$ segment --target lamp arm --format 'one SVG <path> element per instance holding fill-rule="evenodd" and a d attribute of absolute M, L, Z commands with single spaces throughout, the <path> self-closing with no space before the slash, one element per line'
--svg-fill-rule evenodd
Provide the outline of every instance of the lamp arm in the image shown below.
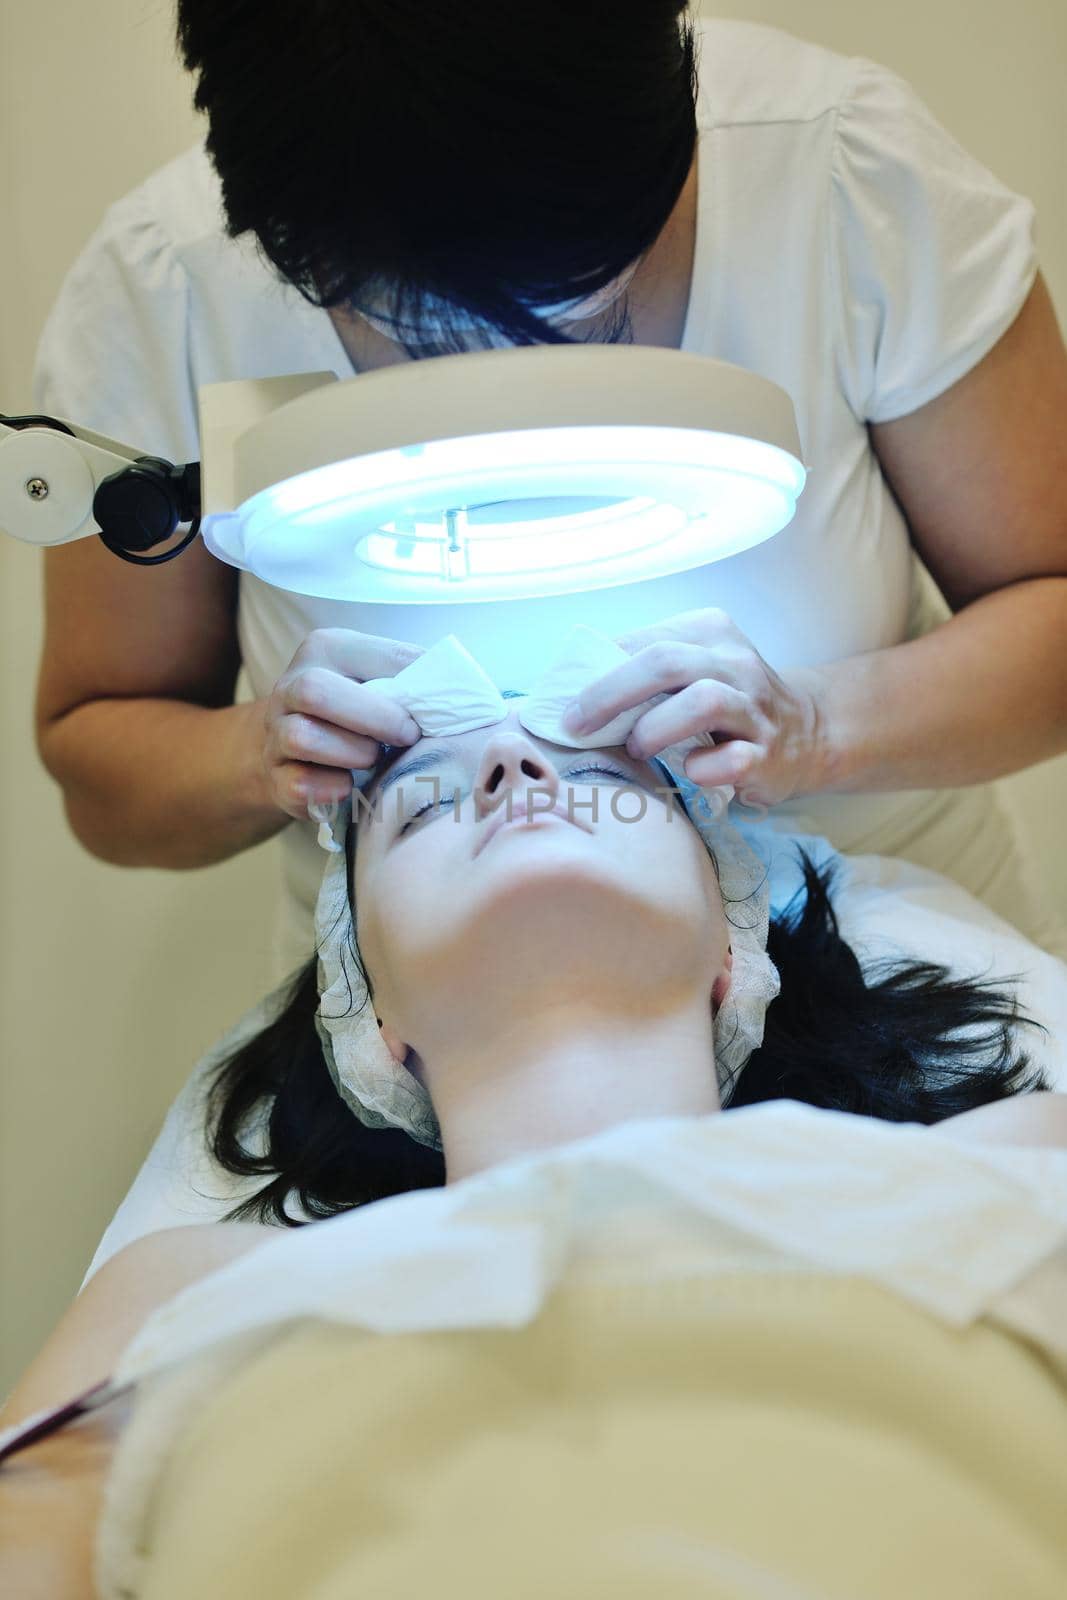
<path fill-rule="evenodd" d="M 198 535 L 200 514 L 200 466 L 197 462 L 179 465 L 139 453 L 134 448 L 67 421 L 44 416 L 0 416 L 0 531 L 25 542 L 49 548 L 96 534 L 115 555 L 137 564 L 156 564 L 173 558 Z M 182 522 L 192 524 L 187 536 L 163 555 L 147 556 L 141 553 L 169 540 Z"/>

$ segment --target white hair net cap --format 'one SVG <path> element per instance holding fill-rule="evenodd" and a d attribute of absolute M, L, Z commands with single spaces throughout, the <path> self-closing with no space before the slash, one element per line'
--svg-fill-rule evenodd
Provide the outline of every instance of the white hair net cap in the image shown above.
<path fill-rule="evenodd" d="M 351 801 L 308 809 L 320 823 L 319 844 L 329 853 L 315 916 L 320 996 L 316 1023 L 329 1071 L 343 1100 L 366 1127 L 402 1129 L 431 1149 L 442 1149 L 438 1123 L 427 1089 L 392 1055 L 381 1034 L 358 963 L 350 904 L 345 838 L 351 819 Z M 733 962 L 730 986 L 713 1022 L 713 1041 L 720 1094 L 736 1079 L 752 1051 L 762 1043 L 766 1008 L 779 991 L 778 973 L 767 953 L 770 894 L 768 869 L 726 816 L 733 789 L 703 790 L 684 775 L 682 760 L 689 749 L 713 743 L 708 734 L 672 745 L 657 758 L 668 770 L 690 817 L 715 861 L 731 938 Z M 367 684 L 403 704 L 425 736 L 456 735 L 504 720 L 510 704 L 455 637 L 450 634 L 395 676 Z M 537 737 L 579 749 L 622 745 L 643 712 L 668 697 L 662 693 L 625 712 L 593 734 L 579 738 L 561 729 L 562 712 L 587 685 L 629 657 L 619 645 L 581 625 L 567 635 L 560 653 L 517 706 L 521 724 Z M 353 782 L 362 788 L 373 773 L 355 770 Z"/>

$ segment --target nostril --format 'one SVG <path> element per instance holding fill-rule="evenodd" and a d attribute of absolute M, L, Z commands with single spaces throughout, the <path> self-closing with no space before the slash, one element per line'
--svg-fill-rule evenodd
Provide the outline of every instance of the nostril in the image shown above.
<path fill-rule="evenodd" d="M 497 786 L 499 781 L 503 774 L 503 765 L 497 764 L 492 770 L 484 787 L 484 792 L 488 794 L 492 794 Z"/>
<path fill-rule="evenodd" d="M 507 766 L 503 763 L 497 762 L 489 773 L 482 787 L 482 793 L 491 797 L 506 778 Z M 526 756 L 520 759 L 519 770 L 524 776 L 544 781 L 546 770 L 545 765 L 534 758 Z"/>

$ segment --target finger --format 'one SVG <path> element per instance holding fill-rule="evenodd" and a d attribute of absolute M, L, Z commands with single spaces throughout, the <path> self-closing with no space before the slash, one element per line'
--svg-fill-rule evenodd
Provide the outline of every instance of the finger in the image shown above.
<path fill-rule="evenodd" d="M 302 659 L 317 664 L 325 665 L 335 672 L 357 681 L 394 676 L 424 653 L 424 648 L 414 643 L 342 628 L 316 629 L 306 637 L 301 647 Z"/>
<path fill-rule="evenodd" d="M 321 767 L 348 770 L 355 768 L 366 769 L 376 764 L 380 750 L 379 741 L 299 714 L 290 714 L 277 719 L 274 731 L 274 752 L 284 760 L 308 763 Z"/>
<path fill-rule="evenodd" d="M 718 608 L 708 607 L 676 614 L 650 626 L 617 636 L 614 642 L 632 654 L 650 644 L 667 639 L 672 639 L 709 646 L 728 636 L 734 638 L 741 634 L 727 612 Z"/>
<path fill-rule="evenodd" d="M 308 803 L 321 803 L 340 802 L 348 798 L 353 788 L 351 773 L 347 770 L 342 770 L 291 762 L 275 768 L 275 794 L 282 809 L 298 820 L 306 821 L 308 817 Z"/>
<path fill-rule="evenodd" d="M 403 706 L 386 694 L 356 682 L 324 667 L 310 667 L 299 673 L 285 686 L 283 701 L 286 713 L 302 716 L 350 733 L 361 734 L 390 745 L 409 745 L 422 736 L 418 725 Z"/>
<path fill-rule="evenodd" d="M 683 764 L 686 776 L 701 787 L 715 787 L 721 785 L 738 785 L 753 774 L 763 753 L 762 747 L 745 740 L 731 740 L 710 750 L 701 749 L 689 752 L 684 759 Z"/>
<path fill-rule="evenodd" d="M 638 720 L 626 742 L 626 750 L 637 759 L 649 759 L 668 746 L 688 738 L 710 732 L 717 740 L 732 739 L 755 740 L 760 732 L 750 698 L 741 691 L 714 679 L 699 680 L 648 711 Z"/>
<path fill-rule="evenodd" d="M 581 691 L 564 715 L 563 726 L 566 732 L 583 736 L 603 726 L 623 711 L 637 706 L 658 693 L 679 690 L 699 679 L 708 677 L 715 663 L 714 653 L 703 647 L 672 639 L 649 645 Z"/>

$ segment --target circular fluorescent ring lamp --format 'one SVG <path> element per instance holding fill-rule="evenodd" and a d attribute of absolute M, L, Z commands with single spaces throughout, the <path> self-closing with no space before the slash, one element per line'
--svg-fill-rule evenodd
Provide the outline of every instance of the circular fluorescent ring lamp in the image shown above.
<path fill-rule="evenodd" d="M 457 603 L 538 597 L 623 585 L 688 570 L 763 543 L 792 519 L 805 478 L 792 403 L 784 390 L 755 374 L 710 358 L 650 347 L 579 345 L 497 350 L 407 362 L 315 389 L 278 408 L 238 436 L 233 446 L 231 487 L 237 509 L 204 516 L 204 540 L 215 555 L 283 589 L 333 599 L 399 604 Z"/>

